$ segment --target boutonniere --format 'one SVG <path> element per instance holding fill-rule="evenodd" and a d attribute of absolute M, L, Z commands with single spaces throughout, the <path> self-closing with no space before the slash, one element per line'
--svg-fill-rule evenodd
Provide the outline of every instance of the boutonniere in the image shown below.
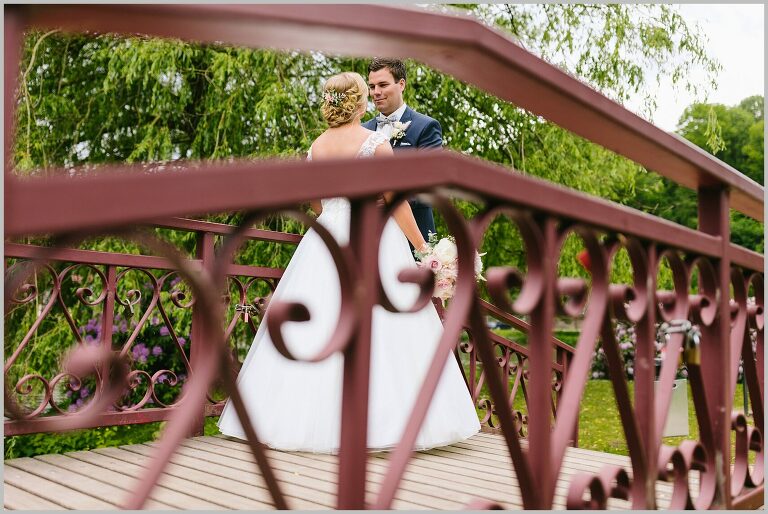
<path fill-rule="evenodd" d="M 405 136 L 406 131 L 412 122 L 410 121 L 404 123 L 397 121 L 392 124 L 393 129 L 391 134 L 390 139 L 395 141 L 399 140 Z"/>

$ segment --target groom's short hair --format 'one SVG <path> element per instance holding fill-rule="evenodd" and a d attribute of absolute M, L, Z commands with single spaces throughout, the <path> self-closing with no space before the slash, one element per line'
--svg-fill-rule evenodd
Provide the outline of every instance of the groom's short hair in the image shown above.
<path fill-rule="evenodd" d="M 406 80 L 406 69 L 404 63 L 399 59 L 375 57 L 370 63 L 368 67 L 368 73 L 380 70 L 387 67 L 392 74 L 396 83 L 401 79 Z"/>

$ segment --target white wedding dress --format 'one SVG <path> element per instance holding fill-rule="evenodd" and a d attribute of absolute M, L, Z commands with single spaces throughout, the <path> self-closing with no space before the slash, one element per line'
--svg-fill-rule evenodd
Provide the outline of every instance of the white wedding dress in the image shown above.
<path fill-rule="evenodd" d="M 342 395 L 343 355 L 338 353 L 317 364 L 287 360 L 275 349 L 263 319 L 237 379 L 237 385 L 260 441 L 276 449 L 336 454 L 339 448 Z M 394 314 L 377 305 L 373 311 L 369 399 L 368 447 L 372 450 L 392 449 L 400 440 L 444 328 L 432 303 L 416 313 Z M 294 355 L 308 357 L 317 353 L 328 341 L 338 319 L 340 291 L 336 267 L 325 245 L 314 230 L 309 229 L 299 244 L 271 299 L 305 303 L 312 318 L 306 322 L 285 324 L 283 328 L 286 343 Z M 478 418 L 457 362 L 449 356 L 415 445 L 417 450 L 448 445 L 472 436 L 480 430 Z M 417 285 L 400 283 L 396 277 L 401 269 L 416 267 L 408 242 L 394 219 L 390 218 L 383 232 L 379 255 L 381 280 L 392 302 L 400 308 L 407 308 L 418 297 Z M 317 221 L 330 231 L 339 244 L 346 244 L 349 237 L 350 205 L 344 197 L 322 200 L 322 212 Z M 222 434 L 246 439 L 234 408 L 228 401 L 217 424 Z M 378 145 L 387 142 L 386 136 L 373 132 L 362 146 L 357 157 L 371 157 Z"/>

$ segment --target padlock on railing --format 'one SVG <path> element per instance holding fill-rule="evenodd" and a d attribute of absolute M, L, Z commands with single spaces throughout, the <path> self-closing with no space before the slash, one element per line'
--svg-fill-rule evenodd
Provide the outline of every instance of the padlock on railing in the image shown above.
<path fill-rule="evenodd" d="M 689 365 L 700 365 L 701 358 L 700 355 L 700 349 L 701 333 L 699 327 L 691 323 L 689 320 L 681 319 L 662 323 L 659 328 L 659 334 L 663 334 L 665 343 L 671 334 L 680 333 L 684 335 L 683 347 L 681 357 L 684 364 Z"/>
<path fill-rule="evenodd" d="M 245 323 L 248 323 L 250 315 L 254 315 L 258 313 L 258 309 L 254 306 L 250 304 L 236 304 L 235 308 L 236 312 L 243 312 L 243 318 Z"/>

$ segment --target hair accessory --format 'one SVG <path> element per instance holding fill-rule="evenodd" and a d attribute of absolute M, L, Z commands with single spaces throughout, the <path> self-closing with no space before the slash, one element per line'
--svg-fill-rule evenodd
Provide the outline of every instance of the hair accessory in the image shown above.
<path fill-rule="evenodd" d="M 345 93 L 340 93 L 334 90 L 325 90 L 323 96 L 324 101 L 330 105 L 337 107 L 340 105 L 347 96 Z"/>

